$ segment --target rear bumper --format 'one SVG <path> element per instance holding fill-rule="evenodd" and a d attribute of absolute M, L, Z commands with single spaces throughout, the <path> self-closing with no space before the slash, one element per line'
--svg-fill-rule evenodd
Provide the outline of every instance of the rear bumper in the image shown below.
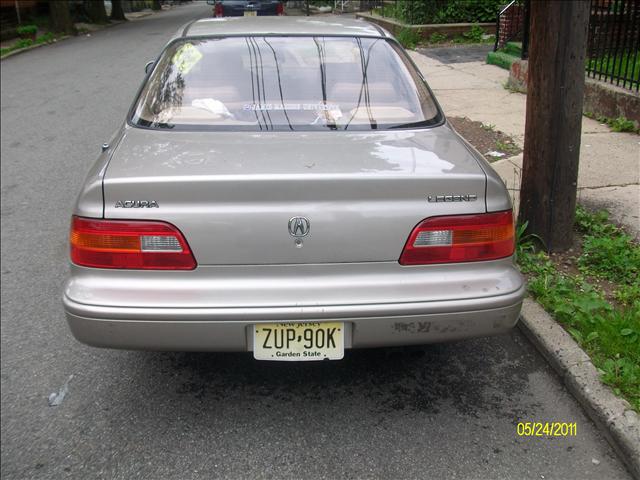
<path fill-rule="evenodd" d="M 245 308 L 128 308 L 95 306 L 78 303 L 65 296 L 64 302 L 68 324 L 74 336 L 81 342 L 93 346 L 125 349 L 195 351 L 253 351 L 251 325 L 265 322 L 344 321 L 346 327 L 345 348 L 357 348 L 435 343 L 506 332 L 517 323 L 524 294 L 524 283 L 520 288 L 508 294 L 472 299 L 445 301 L 332 306 Z"/>

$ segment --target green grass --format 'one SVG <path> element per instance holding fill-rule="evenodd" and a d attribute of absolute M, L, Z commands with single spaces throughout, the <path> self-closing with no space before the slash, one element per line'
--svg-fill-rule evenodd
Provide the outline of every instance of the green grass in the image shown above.
<path fill-rule="evenodd" d="M 601 123 L 607 124 L 613 132 L 630 132 L 640 134 L 640 128 L 637 123 L 622 116 L 615 118 L 611 118 L 601 115 L 596 115 L 591 112 L 585 112 L 584 115 L 588 117 L 596 120 Z"/>
<path fill-rule="evenodd" d="M 484 34 L 484 29 L 477 24 L 474 24 L 469 31 L 462 34 L 463 38 L 470 43 L 478 43 L 482 42 Z"/>
<path fill-rule="evenodd" d="M 473 26 L 471 31 L 456 36 L 451 38 L 439 32 L 434 32 L 427 38 L 422 40 L 420 43 L 426 47 L 433 46 L 448 46 L 460 44 L 479 44 L 488 43 L 493 44 L 495 40 L 495 36 L 491 35 L 486 38 L 484 38 L 481 33 L 478 37 L 477 32 L 473 32 Z"/>
<path fill-rule="evenodd" d="M 401 29 L 396 38 L 403 47 L 407 49 L 414 49 L 418 43 L 421 39 L 420 34 L 415 29 L 407 28 L 406 27 Z"/>
<path fill-rule="evenodd" d="M 618 117 L 613 119 L 607 119 L 606 122 L 613 131 L 618 132 L 629 132 L 640 133 L 639 129 L 636 125 L 636 123 L 623 117 Z"/>
<path fill-rule="evenodd" d="M 468 31 L 454 37 L 452 41 L 458 44 L 468 44 L 489 43 L 493 44 L 495 41 L 495 35 L 490 35 L 485 38 L 485 33 L 483 28 L 476 24 L 474 24 Z"/>
<path fill-rule="evenodd" d="M 640 287 L 640 245 L 636 244 L 623 230 L 608 222 L 608 214 L 604 211 L 591 213 L 578 206 L 576 213 L 576 228 L 584 234 L 582 256 L 577 260 L 581 273 L 611 281 L 621 285 Z"/>
<path fill-rule="evenodd" d="M 502 49 L 505 53 L 521 58 L 522 54 L 522 44 L 519 42 L 507 42 Z"/>
<path fill-rule="evenodd" d="M 438 32 L 435 32 L 430 35 L 429 39 L 429 43 L 437 44 L 445 42 L 448 38 L 447 36 L 443 34 Z"/>
<path fill-rule="evenodd" d="M 512 63 L 518 60 L 518 57 L 499 51 L 494 52 L 492 51 L 487 54 L 486 62 L 489 64 L 492 64 L 508 70 L 510 70 Z"/>
<path fill-rule="evenodd" d="M 495 149 L 498 151 L 505 153 L 514 153 L 518 151 L 518 147 L 515 144 L 511 143 L 506 143 L 499 140 L 495 142 Z"/>
<path fill-rule="evenodd" d="M 16 28 L 16 31 L 20 37 L 26 38 L 31 36 L 35 36 L 37 34 L 38 28 L 36 25 L 21 25 Z"/>
<path fill-rule="evenodd" d="M 565 328 L 590 356 L 601 374 L 602 380 L 611 387 L 615 393 L 627 399 L 636 411 L 640 411 L 640 281 L 638 274 L 640 267 L 640 246 L 634 242 L 620 229 L 608 222 L 606 213 L 592 214 L 579 207 L 576 216 L 576 227 L 583 235 L 583 253 L 577 260 L 579 275 L 562 272 L 545 252 L 536 251 L 534 238 L 519 238 L 517 257 L 521 270 L 529 276 L 528 288 L 533 297 L 562 324 Z M 615 285 L 614 302 L 608 301 L 597 283 L 601 280 L 611 281 Z M 521 237 L 523 229 L 519 228 Z"/>
<path fill-rule="evenodd" d="M 7 54 L 13 51 L 28 47 L 33 45 L 37 45 L 47 43 L 51 43 L 55 41 L 56 37 L 52 32 L 48 32 L 38 37 L 37 37 L 35 41 L 30 39 L 20 39 L 15 42 L 12 46 L 3 48 L 0 49 L 0 57 L 3 57 Z"/>
<path fill-rule="evenodd" d="M 622 52 L 615 56 L 611 55 L 607 55 L 594 59 L 587 60 L 587 68 L 609 76 L 624 76 L 631 79 L 636 82 L 640 81 L 640 52 Z M 630 69 L 634 67 L 632 72 Z"/>

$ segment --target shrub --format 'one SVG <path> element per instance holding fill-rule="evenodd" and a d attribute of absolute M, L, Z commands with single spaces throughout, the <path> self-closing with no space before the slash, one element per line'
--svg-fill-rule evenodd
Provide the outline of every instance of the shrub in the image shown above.
<path fill-rule="evenodd" d="M 441 43 L 447 40 L 447 36 L 438 32 L 434 32 L 429 38 L 429 42 L 432 43 Z"/>
<path fill-rule="evenodd" d="M 404 47 L 408 49 L 414 49 L 421 38 L 419 34 L 415 29 L 408 28 L 404 28 L 397 34 L 397 39 L 401 44 Z"/>
<path fill-rule="evenodd" d="M 385 5 L 380 11 L 383 16 L 389 16 L 410 24 L 448 23 L 471 22 L 494 22 L 500 8 L 503 4 L 504 0 L 431 0 L 427 1 L 400 0 L 389 6 Z"/>
<path fill-rule="evenodd" d="M 26 25 L 22 26 L 19 26 L 16 30 L 17 34 L 22 38 L 31 38 L 33 39 L 37 33 L 37 26 L 33 25 Z"/>
<path fill-rule="evenodd" d="M 19 49 L 28 47 L 34 44 L 34 42 L 32 39 L 28 38 L 29 39 L 21 39 L 17 41 L 14 45 L 14 49 Z"/>
<path fill-rule="evenodd" d="M 597 121 L 605 124 L 609 126 L 613 132 L 630 132 L 640 134 L 640 126 L 637 126 L 637 123 L 622 116 L 615 118 L 610 118 L 603 115 L 597 115 L 592 112 L 585 112 L 584 115 Z"/>
<path fill-rule="evenodd" d="M 53 33 L 51 32 L 47 32 L 37 38 L 35 43 L 39 44 L 44 43 L 50 43 L 54 41 L 55 37 Z"/>
<path fill-rule="evenodd" d="M 478 43 L 482 41 L 484 33 L 484 29 L 476 23 L 472 27 L 467 33 L 463 33 L 463 37 L 469 42 Z"/>
<path fill-rule="evenodd" d="M 439 9 L 434 18 L 434 23 L 448 23 L 471 22 L 494 22 L 499 11 L 504 2 L 501 0 L 478 0 L 474 1 L 462 0 L 450 0 L 443 8 Z"/>
<path fill-rule="evenodd" d="M 384 3 L 382 6 L 374 9 L 373 12 L 378 14 L 384 17 L 400 18 L 397 7 L 397 3 L 390 4 Z"/>
<path fill-rule="evenodd" d="M 615 132 L 633 132 L 637 130 L 634 122 L 623 117 L 619 117 L 608 122 L 611 128 Z"/>
<path fill-rule="evenodd" d="M 410 0 L 399 0 L 396 4 L 395 13 L 395 17 L 405 22 L 412 24 L 421 24 L 432 23 L 431 21 L 437 12 L 438 6 L 438 2 L 417 2 Z"/>

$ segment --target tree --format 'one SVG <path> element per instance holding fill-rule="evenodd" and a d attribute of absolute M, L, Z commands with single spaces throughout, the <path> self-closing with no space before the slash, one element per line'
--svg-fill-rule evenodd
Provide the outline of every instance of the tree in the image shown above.
<path fill-rule="evenodd" d="M 50 24 L 52 30 L 57 33 L 68 34 L 77 34 L 73 21 L 72 22 L 68 1 L 66 0 L 58 0 L 54 1 L 50 1 L 49 4 Z"/>
<path fill-rule="evenodd" d="M 108 23 L 108 20 L 104 3 L 104 0 L 85 0 L 85 10 L 88 17 L 91 22 L 101 24 Z"/>
<path fill-rule="evenodd" d="M 113 20 L 127 20 L 124 14 L 123 8 L 122 5 L 122 0 L 112 0 L 112 7 L 110 19 Z"/>
<path fill-rule="evenodd" d="M 152 10 L 161 10 L 161 5 L 160 0 L 153 0 L 152 5 Z"/>
<path fill-rule="evenodd" d="M 542 239 L 548 251 L 562 251 L 571 247 L 573 240 L 573 228 L 575 212 L 585 73 L 584 69 L 590 8 L 589 0 L 567 1 L 543 0 L 532 0 L 530 10 L 530 37 L 524 154 L 519 216 L 520 223 L 528 222 L 527 232 L 536 235 Z"/>

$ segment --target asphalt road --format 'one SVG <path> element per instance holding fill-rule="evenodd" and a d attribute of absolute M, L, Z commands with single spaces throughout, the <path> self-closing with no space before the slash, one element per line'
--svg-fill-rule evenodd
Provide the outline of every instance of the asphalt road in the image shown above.
<path fill-rule="evenodd" d="M 343 362 L 295 364 L 256 363 L 249 354 L 185 354 L 129 352 L 93 349 L 77 343 L 67 330 L 60 302 L 61 288 L 67 268 L 67 232 L 69 216 L 78 187 L 102 144 L 121 122 L 143 75 L 144 65 L 183 22 L 208 13 L 209 8 L 203 4 L 187 6 L 19 55 L 1 62 L 1 219 L 2 225 L 1 388 L 1 466 L 3 479 L 48 478 L 188 479 L 193 478 L 590 478 L 629 478 L 619 460 L 552 371 L 520 333 L 491 338 L 406 350 L 388 349 L 348 352 Z M 516 436 L 517 421 L 576 421 L 578 435 L 570 438 L 523 438 Z M 49 407 L 47 398 L 66 384 L 69 392 L 59 406 Z"/>

